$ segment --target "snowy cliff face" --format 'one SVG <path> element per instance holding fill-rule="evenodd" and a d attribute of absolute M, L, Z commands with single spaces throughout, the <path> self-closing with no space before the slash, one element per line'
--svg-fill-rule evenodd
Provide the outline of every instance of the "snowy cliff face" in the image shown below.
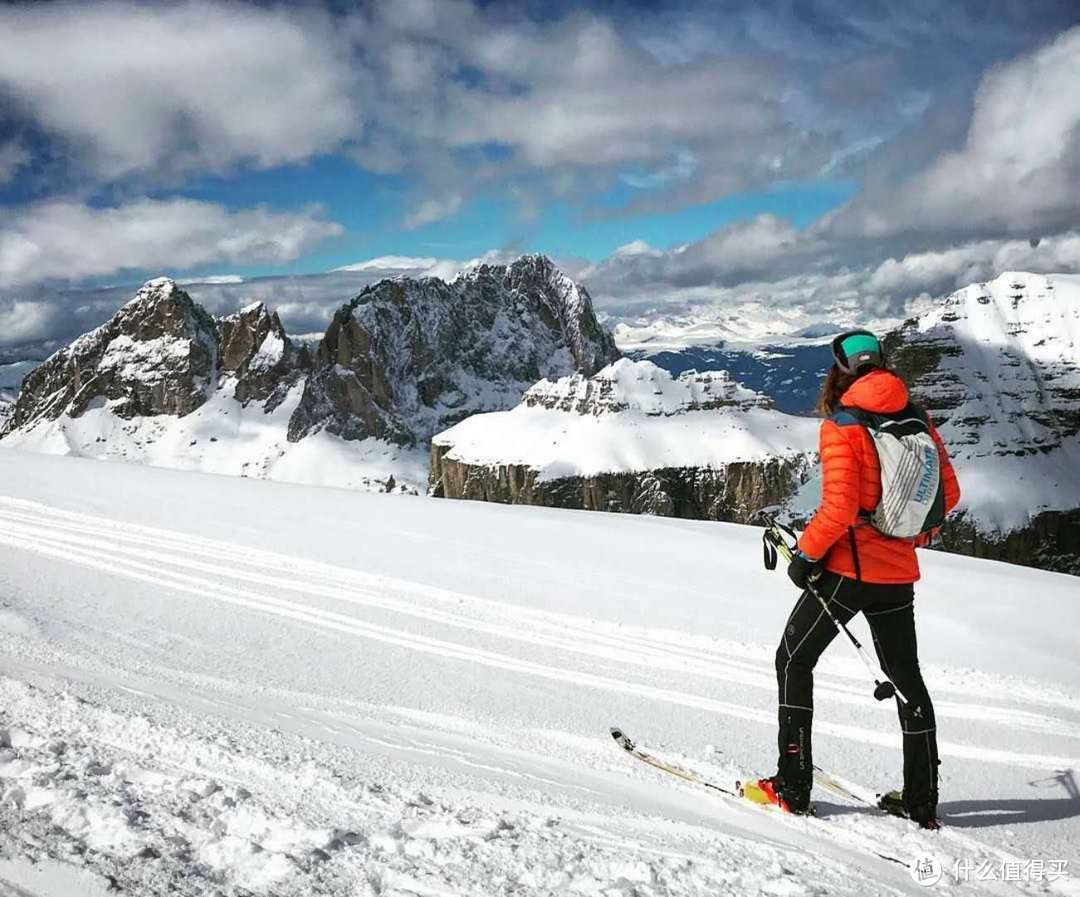
<path fill-rule="evenodd" d="M 916 393 L 948 435 L 951 450 L 961 459 L 1046 454 L 1061 447 L 1080 431 L 1080 279 L 1061 276 L 1051 277 L 1010 272 L 991 282 L 971 285 L 949 296 L 939 308 L 903 324 L 887 341 L 891 361 L 912 378 Z"/>
<path fill-rule="evenodd" d="M 386 280 L 372 286 L 337 312 L 316 354 L 316 369 L 289 427 L 289 438 L 295 442 L 321 429 L 350 441 L 374 437 L 402 445 L 426 444 L 434 433 L 474 413 L 513 407 L 531 384 L 544 377 L 568 375 L 578 370 L 588 375 L 620 356 L 611 337 L 597 322 L 588 293 L 562 274 L 543 256 L 526 256 L 508 266 L 478 266 L 448 283 L 435 278 Z"/>
<path fill-rule="evenodd" d="M 910 320 L 885 339 L 889 361 L 910 380 L 915 397 L 930 411 L 953 457 L 963 487 L 959 521 L 946 530 L 946 545 L 974 553 L 1080 573 L 1080 278 L 1060 275 L 1047 276 L 1009 272 L 990 282 L 973 284 L 953 294 L 934 310 Z"/>
<path fill-rule="evenodd" d="M 725 372 L 687 373 L 676 378 L 651 363 L 622 359 L 589 378 L 574 376 L 536 384 L 514 411 L 474 416 L 434 438 L 430 490 L 445 497 L 737 521 L 743 521 L 758 507 L 783 501 L 797 489 L 808 474 L 816 444 L 817 422 L 778 413 L 766 399 L 735 383 Z"/>

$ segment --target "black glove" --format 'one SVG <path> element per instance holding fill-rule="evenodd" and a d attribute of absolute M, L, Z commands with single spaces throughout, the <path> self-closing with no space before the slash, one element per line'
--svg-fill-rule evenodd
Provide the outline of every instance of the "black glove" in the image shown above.
<path fill-rule="evenodd" d="M 794 554 L 787 568 L 787 573 L 792 582 L 801 590 L 805 590 L 811 580 L 816 579 L 820 572 L 818 562 L 810 558 L 799 549 Z"/>

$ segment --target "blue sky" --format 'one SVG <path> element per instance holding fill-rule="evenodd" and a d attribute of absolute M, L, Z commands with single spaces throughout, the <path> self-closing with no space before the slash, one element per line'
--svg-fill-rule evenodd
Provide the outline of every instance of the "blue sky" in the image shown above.
<path fill-rule="evenodd" d="M 996 0 L 992 16 L 975 0 L 846 3 L 835 0 L 642 3 L 596 0 L 591 3 L 382 0 L 358 4 L 133 3 L 13 3 L 0 7 L 0 199 L 0 341 L 36 338 L 84 324 L 104 310 L 63 314 L 80 291 L 155 275 L 308 276 L 383 256 L 458 262 L 538 251 L 553 256 L 611 309 L 729 301 L 743 294 L 798 306 L 841 286 L 869 308 L 941 290 L 1019 259 L 1033 268 L 1074 269 L 1068 236 L 1077 228 L 1080 90 L 1072 60 L 1080 48 L 1080 6 L 1056 0 Z"/>
<path fill-rule="evenodd" d="M 410 191 L 406 177 L 374 175 L 341 158 L 326 156 L 298 165 L 204 179 L 160 196 L 180 195 L 240 209 L 260 204 L 298 212 L 315 203 L 325 209 L 326 216 L 347 229 L 311 254 L 274 270 L 261 266 L 234 268 L 240 273 L 252 275 L 276 272 L 313 273 L 375 257 L 397 255 L 468 259 L 502 247 L 598 262 L 622 246 L 641 239 L 661 250 L 701 239 L 722 226 L 768 212 L 788 219 L 801 229 L 853 196 L 856 182 L 824 179 L 805 183 L 780 183 L 762 190 L 738 193 L 711 202 L 687 205 L 669 212 L 621 212 L 641 191 L 620 183 L 613 189 L 589 198 L 587 207 L 560 199 L 551 200 L 532 217 L 522 216 L 512 200 L 493 191 L 468 201 L 449 218 L 411 229 L 402 224 Z"/>

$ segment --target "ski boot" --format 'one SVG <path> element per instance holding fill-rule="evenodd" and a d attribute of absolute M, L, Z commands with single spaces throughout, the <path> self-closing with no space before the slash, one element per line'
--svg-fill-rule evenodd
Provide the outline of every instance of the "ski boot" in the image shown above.
<path fill-rule="evenodd" d="M 936 814 L 936 804 L 928 803 L 909 809 L 904 802 L 902 792 L 893 790 L 879 796 L 878 807 L 888 814 L 916 822 L 922 828 L 928 830 L 939 830 L 943 825 Z"/>
<path fill-rule="evenodd" d="M 779 776 L 740 783 L 738 790 L 741 796 L 761 805 L 775 805 L 786 812 L 798 815 L 813 815 L 813 809 L 810 800 L 812 782 L 804 784 L 796 783 L 786 784 Z"/>

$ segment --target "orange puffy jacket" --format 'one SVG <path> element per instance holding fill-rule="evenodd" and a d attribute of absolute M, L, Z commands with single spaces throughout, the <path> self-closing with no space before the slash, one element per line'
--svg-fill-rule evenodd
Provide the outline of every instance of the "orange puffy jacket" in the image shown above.
<path fill-rule="evenodd" d="M 820 455 L 822 467 L 822 497 L 820 506 L 799 540 L 799 547 L 809 558 L 822 559 L 827 570 L 846 577 L 874 583 L 912 583 L 920 578 L 914 540 L 888 537 L 877 531 L 860 515 L 860 511 L 872 511 L 881 499 L 880 467 L 872 440 L 865 427 L 857 424 L 842 425 L 831 419 L 822 422 L 820 433 Z M 909 403 L 908 391 L 902 380 L 886 370 L 876 370 L 858 379 L 841 397 L 841 405 L 878 413 L 893 413 L 901 410 Z M 943 443 L 932 424 L 930 430 L 940 455 L 946 513 L 957 505 L 960 495 L 959 484 Z"/>

